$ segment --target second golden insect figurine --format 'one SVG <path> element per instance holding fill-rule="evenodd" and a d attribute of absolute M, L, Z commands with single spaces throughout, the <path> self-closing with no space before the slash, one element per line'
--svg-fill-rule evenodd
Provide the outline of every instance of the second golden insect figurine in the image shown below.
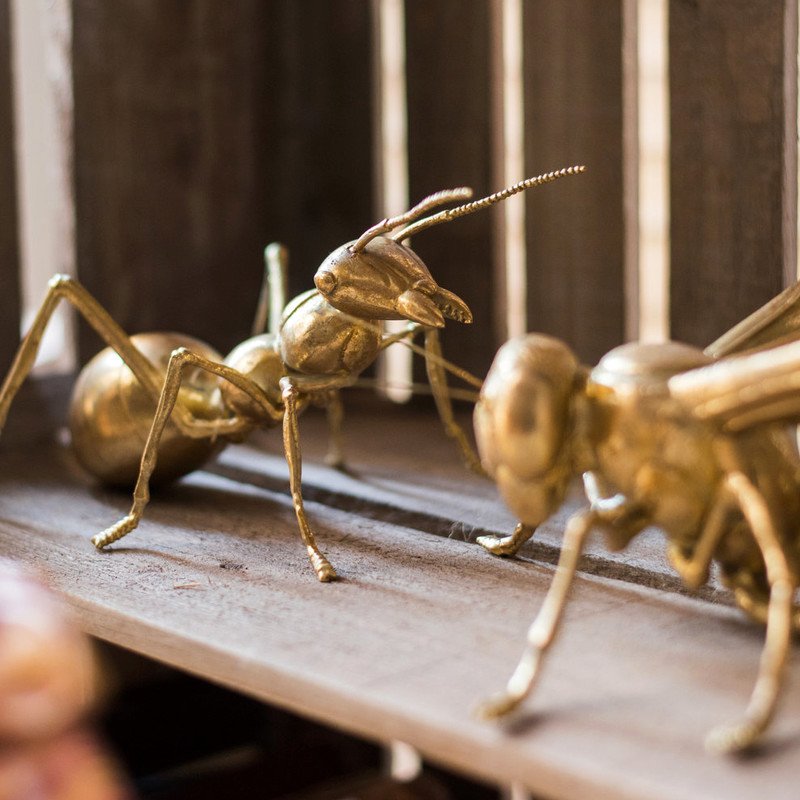
<path fill-rule="evenodd" d="M 647 525 L 656 525 L 666 533 L 670 560 L 688 587 L 697 588 L 707 581 L 712 560 L 742 611 L 767 627 L 756 683 L 742 721 L 713 730 L 706 743 L 714 751 L 738 751 L 751 747 L 770 722 L 778 700 L 793 630 L 800 628 L 800 616 L 793 603 L 800 572 L 800 466 L 794 426 L 800 421 L 800 327 L 797 323 L 800 284 L 788 290 L 703 351 L 683 344 L 628 344 L 611 351 L 591 370 L 582 367 L 567 346 L 554 338 L 534 334 L 508 343 L 497 354 L 475 410 L 475 428 L 483 464 L 495 479 L 503 497 L 522 523 L 507 537 L 481 537 L 480 543 L 492 553 L 511 556 L 562 503 L 572 476 L 582 475 L 589 505 L 568 520 L 557 570 L 540 612 L 530 628 L 524 653 L 504 692 L 481 707 L 484 716 L 499 716 L 515 708 L 532 690 L 543 658 L 554 638 L 583 546 L 591 529 L 602 529 L 611 549 L 621 549 Z"/>
<path fill-rule="evenodd" d="M 73 449 L 82 466 L 106 484 L 135 484 L 132 507 L 127 515 L 91 540 L 99 548 L 104 548 L 136 528 L 148 503 L 150 479 L 164 481 L 190 473 L 228 442 L 240 440 L 258 427 L 282 426 L 292 498 L 302 540 L 318 580 L 329 581 L 337 574 L 318 546 L 305 514 L 301 489 L 301 459 L 298 415 L 310 403 L 327 407 L 332 435 L 331 462 L 342 462 L 339 432 L 343 413 L 338 390 L 353 384 L 384 348 L 400 341 L 415 348 L 409 340 L 424 331 L 426 365 L 435 401 L 447 433 L 456 440 L 468 465 L 478 468 L 477 458 L 452 413 L 444 370 L 471 377 L 441 359 L 438 332 L 447 319 L 471 323 L 471 311 L 459 297 L 438 285 L 419 256 L 403 241 L 427 228 L 485 208 L 526 189 L 583 171 L 583 167 L 572 167 L 525 180 L 496 194 L 427 216 L 432 209 L 471 197 L 470 189 L 447 190 L 430 195 L 407 212 L 374 225 L 355 240 L 341 246 L 325 259 L 315 274 L 315 287 L 284 304 L 281 247 L 268 248 L 270 297 L 260 304 L 253 335 L 224 358 L 203 342 L 184 335 L 160 333 L 128 335 L 84 288 L 67 276 L 56 276 L 0 390 L 0 431 L 14 397 L 33 366 L 42 336 L 56 306 L 63 299 L 74 305 L 108 345 L 82 370 L 73 393 L 70 418 Z M 383 335 L 380 320 L 408 320 L 408 327 L 398 335 Z M 270 330 L 263 334 L 268 305 Z"/>

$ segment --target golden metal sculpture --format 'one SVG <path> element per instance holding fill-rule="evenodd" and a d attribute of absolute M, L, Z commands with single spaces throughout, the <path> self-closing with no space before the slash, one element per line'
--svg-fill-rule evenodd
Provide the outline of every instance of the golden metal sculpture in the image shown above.
<path fill-rule="evenodd" d="M 787 290 L 703 351 L 675 342 L 660 345 L 633 343 L 611 350 L 591 371 L 581 366 L 566 344 L 545 335 L 531 335 L 509 342 L 498 352 L 475 410 L 475 430 L 483 465 L 493 475 L 506 502 L 521 521 L 511 536 L 482 538 L 478 541 L 491 553 L 511 556 L 562 503 L 571 478 L 582 475 L 589 506 L 573 515 L 567 524 L 556 574 L 527 636 L 526 648 L 504 692 L 481 706 L 482 716 L 497 717 L 514 709 L 532 690 L 544 655 L 555 637 L 584 542 L 592 529 L 601 528 L 611 549 L 620 550 L 647 525 L 657 525 L 666 533 L 669 559 L 688 587 L 697 588 L 707 581 L 712 560 L 744 613 L 767 626 L 757 679 L 742 721 L 717 728 L 706 739 L 713 751 L 739 751 L 750 747 L 767 727 L 775 711 L 793 630 L 800 628 L 800 612 L 794 606 L 794 594 L 800 578 L 800 466 L 794 426 L 800 418 L 800 284 Z"/>
<path fill-rule="evenodd" d="M 89 472 L 108 484 L 135 484 L 132 507 L 126 516 L 91 540 L 102 549 L 136 528 L 148 503 L 150 480 L 166 481 L 191 472 L 230 441 L 239 441 L 256 428 L 282 425 L 292 498 L 303 543 L 320 582 L 337 577 L 333 567 L 319 549 L 303 508 L 298 415 L 310 402 L 327 408 L 331 431 L 330 463 L 341 464 L 342 407 L 338 391 L 356 382 L 359 374 L 389 345 L 400 342 L 425 355 L 429 381 L 446 433 L 455 439 L 467 464 L 479 470 L 478 459 L 452 413 L 445 370 L 469 380 L 470 376 L 441 358 L 438 331 L 447 319 L 471 323 L 471 311 L 459 297 L 437 285 L 421 258 L 402 241 L 429 227 L 486 208 L 528 188 L 584 171 L 582 167 L 571 167 L 523 181 L 482 199 L 424 217 L 433 208 L 471 197 L 471 190 L 463 188 L 434 193 L 405 213 L 373 226 L 356 240 L 341 246 L 323 261 L 314 278 L 315 287 L 284 304 L 285 252 L 276 244 L 267 248 L 267 279 L 259 301 L 253 336 L 224 357 L 199 340 L 179 334 L 147 333 L 129 337 L 93 297 L 69 276 L 56 276 L 0 390 L 0 431 L 15 395 L 32 368 L 44 332 L 55 307 L 63 298 L 73 305 L 109 346 L 85 366 L 75 386 L 70 413 L 71 442 L 78 460 Z M 403 319 L 410 323 L 400 334 L 383 335 L 380 320 Z M 419 330 L 425 334 L 424 351 L 410 341 Z"/>

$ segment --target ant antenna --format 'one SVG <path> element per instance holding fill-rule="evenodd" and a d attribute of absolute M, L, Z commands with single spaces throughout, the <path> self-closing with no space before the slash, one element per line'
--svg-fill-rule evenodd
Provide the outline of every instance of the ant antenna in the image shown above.
<path fill-rule="evenodd" d="M 582 165 L 577 165 L 534 177 L 526 179 L 498 192 L 462 206 L 440 212 L 432 216 L 422 219 L 398 232 L 392 238 L 400 241 L 420 232 L 434 225 L 453 220 L 504 200 L 513 195 L 532 187 L 548 183 L 569 175 L 583 173 L 587 168 Z"/>
<path fill-rule="evenodd" d="M 411 209 L 398 216 L 387 218 L 368 229 L 361 236 L 348 250 L 352 253 L 359 252 L 374 238 L 395 228 L 400 225 L 404 225 L 415 220 L 422 214 L 434 207 L 459 200 L 472 198 L 472 190 L 466 186 L 453 189 L 440 191 L 426 197 Z"/>

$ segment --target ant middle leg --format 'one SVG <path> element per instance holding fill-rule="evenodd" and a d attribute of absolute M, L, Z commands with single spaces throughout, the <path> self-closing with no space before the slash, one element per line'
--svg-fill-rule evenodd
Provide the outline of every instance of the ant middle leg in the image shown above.
<path fill-rule="evenodd" d="M 316 575 L 321 582 L 329 582 L 337 577 L 335 570 L 328 560 L 319 549 L 306 517 L 301 490 L 302 462 L 299 438 L 297 403 L 299 392 L 297 387 L 288 376 L 279 380 L 284 402 L 283 435 L 285 455 L 289 470 L 290 488 L 294 507 L 301 537 Z"/>
<path fill-rule="evenodd" d="M 708 579 L 710 566 L 716 549 L 723 537 L 729 530 L 727 519 L 730 513 L 735 507 L 735 499 L 724 485 L 718 492 L 707 515 L 701 534 L 694 546 L 694 550 L 689 554 L 673 543 L 668 547 L 668 558 L 689 589 L 698 590 Z"/>
<path fill-rule="evenodd" d="M 329 434 L 329 440 L 328 451 L 325 457 L 325 463 L 329 466 L 339 470 L 345 470 L 344 446 L 343 431 L 344 408 L 339 390 L 332 390 L 326 395 L 325 405 Z"/>
<path fill-rule="evenodd" d="M 210 360 L 184 348 L 178 348 L 171 354 L 156 410 L 141 459 L 139 472 L 133 494 L 133 502 L 129 513 L 116 523 L 92 538 L 92 542 L 98 549 L 102 549 L 125 536 L 137 527 L 150 498 L 149 483 L 157 462 L 158 449 L 164 429 L 175 411 L 184 369 L 194 367 L 213 373 L 235 385 L 259 404 L 265 416 L 276 422 L 281 420 L 281 412 L 273 407 L 264 393 L 257 385 L 233 368 Z M 248 432 L 256 426 L 253 420 L 240 416 L 222 417 L 210 420 L 195 419 L 186 409 L 181 409 L 182 415 L 173 420 L 186 435 L 198 438 L 212 438 L 232 436 Z"/>

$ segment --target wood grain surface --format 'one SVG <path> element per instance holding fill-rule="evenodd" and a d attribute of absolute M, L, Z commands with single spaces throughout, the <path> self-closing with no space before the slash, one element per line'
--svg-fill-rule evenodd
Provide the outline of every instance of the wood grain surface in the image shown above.
<path fill-rule="evenodd" d="M 787 106 L 784 94 L 784 66 L 796 61 L 796 35 L 787 54 L 784 41 L 785 3 L 780 0 L 737 0 L 720 4 L 711 0 L 672 0 L 669 5 L 670 30 L 671 198 L 671 318 L 673 338 L 704 346 L 780 291 L 784 283 L 784 218 L 796 228 L 796 207 L 785 209 L 784 182 L 797 180 L 796 166 L 792 175 L 784 174 L 784 148 L 796 148 L 796 118 L 792 138 L 785 140 Z"/>
<path fill-rule="evenodd" d="M 9 0 L 0 0 L 0 375 L 4 374 L 10 363 L 19 341 L 20 331 L 20 293 L 19 270 L 18 215 L 16 203 L 16 179 L 12 89 Z"/>
<path fill-rule="evenodd" d="M 702 734 L 716 723 L 734 719 L 743 709 L 755 675 L 764 633 L 731 608 L 583 573 L 577 580 L 562 633 L 535 696 L 513 720 L 499 726 L 476 721 L 469 712 L 478 700 L 502 686 L 520 651 L 525 630 L 552 577 L 552 566 L 532 559 L 496 560 L 465 540 L 427 535 L 414 527 L 380 519 L 369 498 L 340 509 L 320 495 L 306 504 L 320 542 L 343 578 L 325 587 L 314 580 L 299 538 L 286 490 L 199 471 L 154 500 L 140 529 L 106 553 L 95 553 L 87 538 L 128 510 L 128 496 L 94 489 L 63 453 L 4 452 L 0 485 L 0 548 L 35 566 L 62 592 L 92 634 L 307 716 L 381 742 L 395 737 L 416 746 L 431 760 L 498 784 L 520 781 L 542 796 L 562 798 L 794 798 L 800 731 L 800 687 L 795 657 L 781 709 L 762 753 L 750 760 L 708 757 L 702 749 Z M 432 489 L 432 479 L 394 469 L 394 482 L 381 490 L 410 497 Z M 383 479 L 353 452 L 353 468 L 372 491 Z M 233 450 L 228 461 L 260 470 L 266 457 Z M 441 472 L 455 469 L 454 459 L 440 451 Z M 474 487 L 467 482 L 459 498 L 468 505 Z M 436 438 L 432 427 L 408 447 Z M 314 483 L 309 452 L 305 477 Z M 393 459 L 402 459 L 403 445 L 396 445 Z"/>

